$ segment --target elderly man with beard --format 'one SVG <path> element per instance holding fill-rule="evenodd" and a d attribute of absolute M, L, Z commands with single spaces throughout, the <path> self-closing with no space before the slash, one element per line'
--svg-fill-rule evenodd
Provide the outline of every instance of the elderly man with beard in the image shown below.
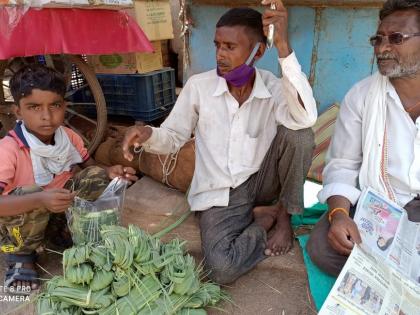
<path fill-rule="evenodd" d="M 308 252 L 313 262 L 330 275 L 338 275 L 355 243 L 361 243 L 361 237 L 353 218 L 356 205 L 362 189 L 370 187 L 393 200 L 406 209 L 411 221 L 419 221 L 420 213 L 420 36 L 420 0 L 388 0 L 380 12 L 380 23 L 376 34 L 370 38 L 377 60 L 378 72 L 356 84 L 346 95 L 341 107 L 323 175 L 324 185 L 318 196 L 320 202 L 327 202 L 329 210 L 314 228 L 307 246 Z"/>

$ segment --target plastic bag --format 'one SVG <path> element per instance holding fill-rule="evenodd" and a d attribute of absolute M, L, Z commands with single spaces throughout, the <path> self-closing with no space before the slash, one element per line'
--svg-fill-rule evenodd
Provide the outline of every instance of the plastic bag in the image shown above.
<path fill-rule="evenodd" d="M 118 177 L 113 179 L 96 201 L 88 201 L 79 197 L 75 197 L 73 204 L 67 211 L 66 214 L 69 227 L 74 245 L 90 243 L 96 243 L 101 240 L 100 229 L 102 225 L 120 225 L 120 215 L 124 202 L 125 192 L 128 184 L 129 183 L 125 180 Z"/>

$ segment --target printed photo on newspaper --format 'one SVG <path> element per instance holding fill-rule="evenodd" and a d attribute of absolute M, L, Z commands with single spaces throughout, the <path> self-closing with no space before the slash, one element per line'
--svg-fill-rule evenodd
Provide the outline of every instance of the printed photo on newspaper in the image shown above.
<path fill-rule="evenodd" d="M 354 220 L 358 227 L 362 240 L 362 246 L 366 251 L 380 256 L 386 261 L 388 265 L 394 268 L 407 277 L 420 284 L 420 224 L 418 223 L 409 221 L 406 211 L 395 203 L 369 188 L 363 191 L 359 200 L 355 215 Z"/>
<path fill-rule="evenodd" d="M 420 289 L 419 285 L 401 275 L 399 272 L 389 267 L 381 257 L 376 255 L 374 256 L 369 254 L 356 245 L 320 311 L 318 315 L 418 315 L 420 308 Z"/>
<path fill-rule="evenodd" d="M 319 314 L 324 315 L 374 314 L 385 315 L 397 315 L 420 314 L 420 224 L 409 221 L 406 211 L 395 203 L 371 189 L 365 189 L 359 199 L 354 219 L 359 229 L 362 240 L 361 245 L 355 247 L 322 308 Z"/>
<path fill-rule="evenodd" d="M 392 244 L 396 235 L 399 223 L 404 211 L 400 206 L 377 193 L 369 188 L 362 192 L 358 202 L 355 215 L 354 220 L 358 227 L 364 247 L 385 258 L 387 258 L 390 252 Z"/>

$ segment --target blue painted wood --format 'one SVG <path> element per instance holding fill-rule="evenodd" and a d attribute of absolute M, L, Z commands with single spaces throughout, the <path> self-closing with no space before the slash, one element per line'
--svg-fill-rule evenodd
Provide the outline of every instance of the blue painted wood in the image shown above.
<path fill-rule="evenodd" d="M 190 43 L 190 50 L 191 66 L 187 71 L 187 78 L 192 75 L 212 69 L 216 66 L 215 57 L 214 38 L 215 26 L 219 18 L 227 9 L 223 7 L 213 6 L 201 6 L 195 5 L 190 9 L 195 22 L 195 26 L 192 32 Z M 290 24 L 289 29 L 291 33 L 297 35 L 291 37 L 290 41 L 296 52 L 303 69 L 308 74 L 310 70 L 314 33 L 315 14 L 313 9 L 300 7 L 297 7 L 290 10 Z M 277 60 L 277 50 L 274 48 L 267 51 L 261 60 L 258 62 L 257 67 L 269 70 L 278 75 L 279 73 L 279 66 Z M 254 8 L 262 12 L 263 8 Z"/>
<path fill-rule="evenodd" d="M 289 34 L 292 47 L 295 51 L 305 73 L 310 77 L 311 67 L 313 68 L 313 83 L 315 97 L 319 105 L 320 112 L 326 109 L 330 104 L 341 101 L 345 94 L 352 85 L 372 72 L 373 51 L 368 42 L 368 37 L 376 31 L 378 9 L 369 9 L 331 8 L 317 9 L 306 7 L 289 7 Z M 194 74 L 215 68 L 215 51 L 213 42 L 216 22 L 228 8 L 220 6 L 202 5 L 195 5 L 190 8 L 195 23 L 190 40 L 190 50 L 191 66 L 184 75 L 185 79 Z M 277 53 L 275 49 L 270 49 L 258 63 L 258 67 L 269 70 L 278 75 L 280 70 L 277 61 Z M 320 10 L 319 20 L 320 24 L 316 25 L 316 10 Z M 258 6 L 257 10 L 261 11 L 264 9 Z"/>
<path fill-rule="evenodd" d="M 343 9 L 329 8 L 323 10 L 321 14 L 319 33 L 319 40 L 316 49 L 317 55 L 315 67 L 314 94 L 319 106 L 320 113 L 334 102 L 341 102 L 345 94 L 351 87 L 354 83 L 371 74 L 374 57 L 373 50 L 368 41 L 369 37 L 376 32 L 378 11 L 375 9 Z"/>

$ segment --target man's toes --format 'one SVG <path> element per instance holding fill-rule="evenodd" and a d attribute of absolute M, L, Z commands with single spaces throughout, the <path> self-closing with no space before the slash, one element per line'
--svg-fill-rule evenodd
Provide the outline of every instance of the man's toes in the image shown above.
<path fill-rule="evenodd" d="M 292 244 L 290 244 L 284 248 L 284 254 L 287 254 L 292 248 Z"/>
<path fill-rule="evenodd" d="M 264 254 L 267 256 L 271 256 L 272 254 L 272 253 L 271 249 L 267 248 L 264 250 Z"/>

